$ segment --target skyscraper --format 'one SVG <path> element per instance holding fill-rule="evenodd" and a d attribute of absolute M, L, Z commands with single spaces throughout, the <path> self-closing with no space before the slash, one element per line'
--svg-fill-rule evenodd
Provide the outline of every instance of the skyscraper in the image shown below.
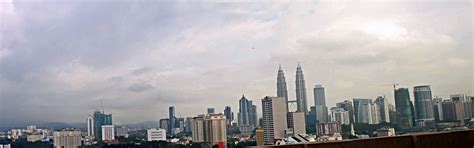
<path fill-rule="evenodd" d="M 99 111 L 95 111 L 92 116 L 93 116 L 93 123 L 94 135 L 96 140 L 101 140 L 102 138 L 102 126 L 105 125 L 112 125 L 112 115 L 110 114 L 105 114 Z"/>
<path fill-rule="evenodd" d="M 378 116 L 378 106 L 375 104 L 373 104 L 371 99 L 365 99 L 355 98 L 353 99 L 354 107 L 354 111 L 356 122 L 359 123 L 377 124 L 378 122 L 379 117 Z"/>
<path fill-rule="evenodd" d="M 289 100 L 288 98 L 288 95 L 286 81 L 283 70 L 282 69 L 280 64 L 277 76 L 277 96 L 280 97 L 284 97 L 286 100 L 287 105 Z"/>
<path fill-rule="evenodd" d="M 349 117 L 349 119 L 350 123 L 354 123 L 354 110 L 352 102 L 349 100 L 345 100 L 344 102 L 340 102 L 336 104 L 336 107 L 341 108 L 342 108 L 347 111 L 348 111 Z"/>
<path fill-rule="evenodd" d="M 169 106 L 169 121 L 168 128 L 168 132 L 171 136 L 173 130 L 175 127 L 176 123 L 175 110 L 174 106 Z"/>
<path fill-rule="evenodd" d="M 435 121 L 442 121 L 444 120 L 443 113 L 443 109 L 442 102 L 443 104 L 442 98 L 434 98 L 433 101 L 433 108 L 435 119 Z"/>
<path fill-rule="evenodd" d="M 308 113 L 307 109 L 307 100 L 305 84 L 304 75 L 301 67 L 299 63 L 298 64 L 296 74 L 296 81 L 295 79 L 296 87 L 296 94 L 297 108 L 297 112 L 305 112 L 306 115 Z"/>
<path fill-rule="evenodd" d="M 464 112 L 463 105 L 462 101 L 458 100 L 446 100 L 442 102 L 443 116 L 444 121 L 457 121 L 461 124 L 459 125 L 462 126 L 464 125 Z"/>
<path fill-rule="evenodd" d="M 94 138 L 94 133 L 95 135 L 94 129 L 95 131 L 94 124 L 94 120 L 93 115 L 88 115 L 87 118 L 87 136 L 90 138 Z"/>
<path fill-rule="evenodd" d="M 246 133 L 250 132 L 254 129 L 257 124 L 257 115 L 256 110 L 257 112 L 256 105 L 253 105 L 252 101 L 247 99 L 243 94 L 242 97 L 239 101 L 239 105 L 238 122 L 239 127 L 240 131 Z"/>
<path fill-rule="evenodd" d="M 413 105 L 411 101 L 410 102 L 410 97 L 408 88 L 399 88 L 394 90 L 395 96 L 395 104 L 398 121 L 396 121 L 401 127 L 405 128 L 412 127 L 414 124 L 414 114 Z"/>
<path fill-rule="evenodd" d="M 228 124 L 229 124 L 234 120 L 234 116 L 232 110 L 231 112 L 231 107 L 230 106 L 226 106 L 224 110 L 224 114 L 227 120 L 228 120 Z"/>
<path fill-rule="evenodd" d="M 284 97 L 272 97 L 266 96 L 262 101 L 262 112 L 263 114 L 262 121 L 264 133 L 264 141 L 265 145 L 272 145 L 274 140 L 275 139 L 280 138 L 284 138 L 285 136 L 285 131 L 287 128 L 287 118 L 285 118 L 287 114 L 286 109 L 287 111 L 287 105 Z"/>
<path fill-rule="evenodd" d="M 432 95 L 431 90 L 429 85 L 425 85 L 423 86 L 416 86 L 414 87 L 415 107 L 417 120 L 417 124 L 420 126 L 426 126 L 433 127 L 434 125 L 434 119 L 435 121 L 434 115 L 432 99 Z"/>
<path fill-rule="evenodd" d="M 314 98 L 316 115 L 316 122 L 320 122 L 319 123 L 328 121 L 328 113 L 325 98 L 325 90 L 323 86 L 321 85 L 315 85 L 314 89 L 313 90 L 314 94 Z"/>
<path fill-rule="evenodd" d="M 390 117 L 389 112 L 387 99 L 386 101 L 385 97 L 379 96 L 374 102 L 376 105 L 377 103 L 379 113 L 380 115 L 380 122 L 384 122 L 389 123 L 390 121 Z"/>

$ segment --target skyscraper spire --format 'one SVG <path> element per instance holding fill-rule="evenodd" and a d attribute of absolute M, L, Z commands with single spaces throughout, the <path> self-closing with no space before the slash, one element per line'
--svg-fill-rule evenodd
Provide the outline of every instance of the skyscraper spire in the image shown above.
<path fill-rule="evenodd" d="M 279 68 L 277 76 L 277 96 L 280 97 L 284 97 L 287 104 L 288 104 L 288 95 L 286 82 L 283 70 L 282 69 L 280 64 L 279 67 Z"/>
<path fill-rule="evenodd" d="M 307 99 L 306 95 L 305 82 L 303 72 L 299 62 L 298 61 L 298 65 L 296 73 L 296 81 L 295 79 L 296 87 L 296 94 L 297 108 L 297 112 L 303 112 L 308 113 L 307 108 Z"/>

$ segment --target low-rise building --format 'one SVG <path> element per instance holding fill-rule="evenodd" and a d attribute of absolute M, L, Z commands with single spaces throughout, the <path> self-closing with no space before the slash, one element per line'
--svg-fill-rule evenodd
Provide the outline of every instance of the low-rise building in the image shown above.
<path fill-rule="evenodd" d="M 147 132 L 147 141 L 165 141 L 166 139 L 166 130 L 164 129 L 148 129 Z"/>

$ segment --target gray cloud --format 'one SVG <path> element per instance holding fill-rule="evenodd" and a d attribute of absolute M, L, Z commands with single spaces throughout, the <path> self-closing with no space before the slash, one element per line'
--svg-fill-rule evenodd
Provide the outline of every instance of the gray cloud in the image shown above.
<path fill-rule="evenodd" d="M 114 122 L 122 123 L 155 120 L 166 116 L 168 105 L 174 105 L 181 116 L 193 116 L 211 106 L 221 111 L 228 104 L 236 111 L 239 97 L 244 94 L 260 105 L 260 99 L 267 95 L 275 95 L 276 72 L 279 64 L 283 65 L 287 79 L 290 98 L 294 99 L 294 76 L 297 62 L 301 61 L 307 82 L 308 102 L 312 104 L 312 87 L 316 84 L 323 84 L 327 91 L 328 105 L 333 106 L 336 102 L 355 97 L 373 97 L 384 95 L 391 99 L 391 87 L 383 85 L 396 82 L 408 87 L 420 84 L 431 84 L 435 95 L 445 97 L 454 93 L 473 93 L 472 6 L 469 1 L 444 2 L 397 2 L 389 3 L 367 2 L 321 2 L 239 3 L 179 2 L 173 1 L 109 2 L 105 1 L 65 2 L 34 2 L 20 1 L 2 3 L 0 12 L 2 19 L 0 42 L 0 120 L 18 122 L 46 120 L 69 122 L 80 122 L 103 102 L 106 111 L 114 113 Z"/>

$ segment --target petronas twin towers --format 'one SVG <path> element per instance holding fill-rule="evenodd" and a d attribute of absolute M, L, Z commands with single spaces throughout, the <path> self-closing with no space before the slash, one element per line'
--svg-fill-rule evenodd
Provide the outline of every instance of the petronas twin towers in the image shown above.
<path fill-rule="evenodd" d="M 306 115 L 308 112 L 306 91 L 305 84 L 304 75 L 301 67 L 299 63 L 298 64 L 296 74 L 296 81 L 295 79 L 296 87 L 296 94 L 297 112 L 305 112 Z M 287 103 L 287 105 L 289 100 L 288 97 L 287 87 L 285 78 L 284 73 L 280 65 L 277 76 L 277 96 L 280 97 L 285 97 Z"/>

